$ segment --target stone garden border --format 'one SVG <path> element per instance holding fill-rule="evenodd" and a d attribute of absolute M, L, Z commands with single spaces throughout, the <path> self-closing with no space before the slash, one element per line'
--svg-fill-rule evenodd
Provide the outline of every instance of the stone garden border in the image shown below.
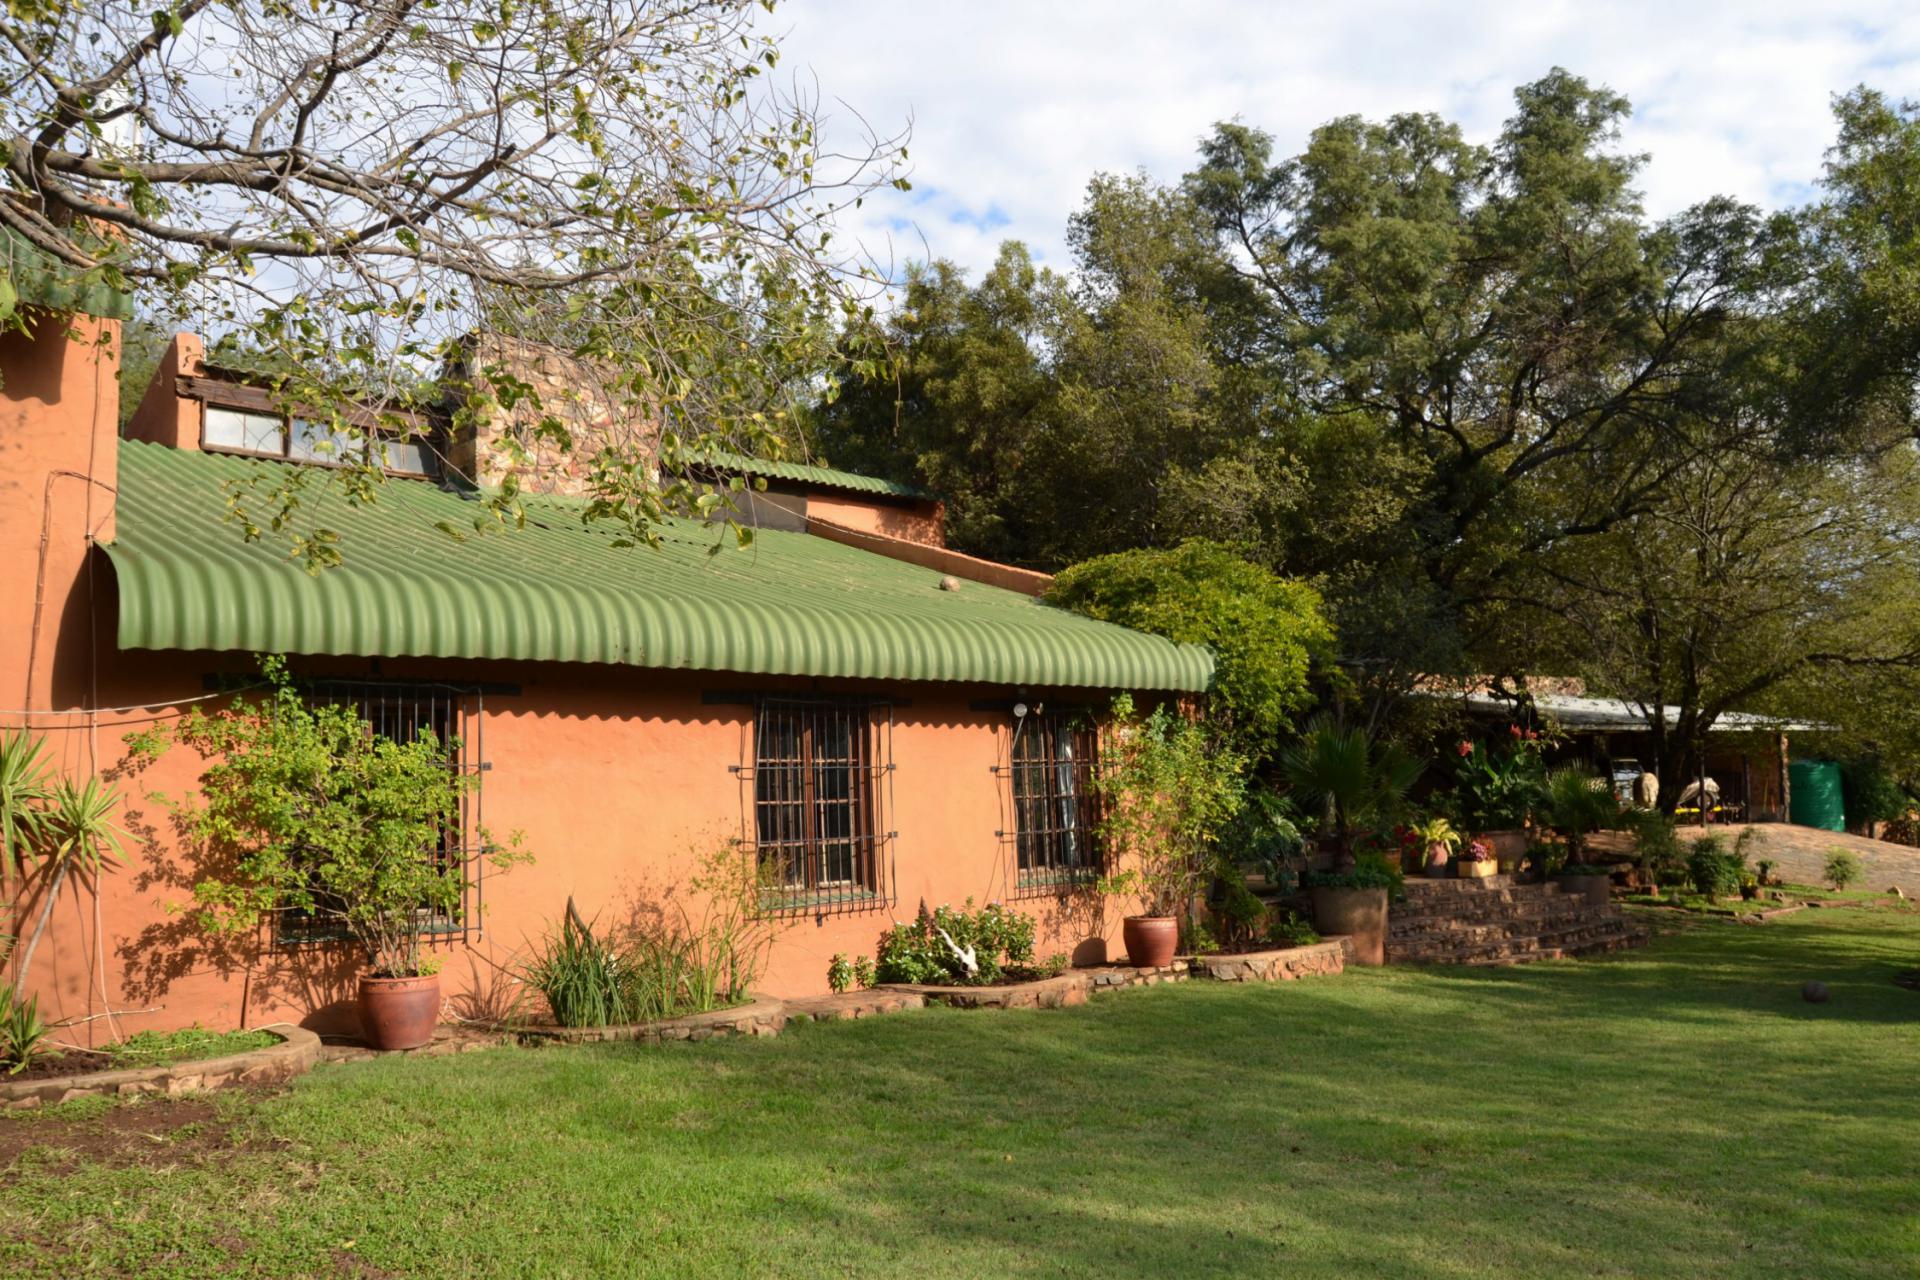
<path fill-rule="evenodd" d="M 516 1027 L 514 1033 L 523 1044 L 607 1042 L 623 1041 L 653 1043 L 675 1040 L 699 1041 L 736 1035 L 769 1036 L 777 1034 L 787 1020 L 786 1002 L 758 996 L 747 1004 L 654 1022 L 597 1027 L 570 1028 L 548 1025 Z"/>
<path fill-rule="evenodd" d="M 1213 980 L 1238 982 L 1261 981 L 1265 982 L 1294 980 L 1306 976 L 1341 974 L 1351 953 L 1351 944 L 1346 937 L 1333 937 L 1314 944 L 1249 953 L 1231 954 L 1215 954 L 1193 958 L 1189 963 L 1196 971 Z"/>
<path fill-rule="evenodd" d="M 1303 976 L 1340 973 L 1350 949 L 1347 939 L 1335 937 L 1313 945 L 1250 953 L 1182 958 L 1159 970 L 1113 965 L 1074 970 L 1029 982 L 991 987 L 895 985 L 823 996 L 781 1000 L 762 996 L 740 1006 L 650 1023 L 591 1028 L 539 1025 L 514 1028 L 510 1034 L 522 1044 L 696 1041 L 736 1036 L 776 1036 L 789 1021 L 833 1021 L 895 1012 L 936 1004 L 965 1008 L 1062 1008 L 1086 1004 L 1092 992 L 1205 978 L 1233 982 L 1292 980 Z M 30 1108 L 91 1096 L 174 1095 L 235 1085 L 282 1083 L 310 1070 L 322 1056 L 323 1044 L 315 1033 L 292 1024 L 278 1023 L 256 1028 L 279 1036 L 278 1043 L 244 1053 L 154 1067 L 87 1073 L 0 1084 L 0 1109 Z"/>
<path fill-rule="evenodd" d="M 313 1032 L 286 1022 L 253 1028 L 279 1036 L 278 1043 L 250 1051 L 215 1058 L 192 1060 L 154 1067 L 125 1069 L 0 1083 L 0 1108 L 19 1109 L 50 1105 L 90 1096 L 172 1095 L 244 1084 L 279 1084 L 307 1072 L 318 1059 L 322 1041 Z"/>

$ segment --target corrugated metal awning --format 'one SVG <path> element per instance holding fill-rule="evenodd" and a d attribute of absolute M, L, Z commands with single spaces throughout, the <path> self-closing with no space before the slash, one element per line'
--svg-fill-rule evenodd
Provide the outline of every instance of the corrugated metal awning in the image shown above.
<path fill-rule="evenodd" d="M 57 312 L 79 314 L 126 321 L 133 317 L 131 294 L 108 285 L 97 272 L 86 273 L 61 261 L 8 227 L 0 227 L 0 278 L 8 281 L 17 304 L 36 306 Z"/>
<path fill-rule="evenodd" d="M 1209 651 L 1079 617 L 1016 593 L 973 582 L 942 592 L 939 573 L 808 535 L 763 530 L 742 550 L 718 527 L 676 519 L 663 528 L 663 548 L 617 547 L 609 530 L 582 524 L 582 504 L 561 499 L 527 499 L 528 528 L 455 539 L 439 526 L 471 530 L 472 498 L 416 481 L 392 481 L 371 506 L 351 508 L 331 484 L 314 484 L 303 497 L 302 517 L 341 531 L 342 566 L 313 575 L 268 542 L 247 544 L 226 517 L 226 484 L 293 465 L 121 442 L 115 541 L 107 548 L 119 582 L 119 644 L 126 648 L 566 661 L 788 675 L 1189 691 L 1205 689 L 1214 666 Z"/>
<path fill-rule="evenodd" d="M 932 495 L 915 486 L 881 478 L 798 462 L 772 461 L 720 450 L 708 450 L 697 460 L 717 471 L 793 482 L 804 486 L 834 489 L 855 493 L 929 501 Z"/>

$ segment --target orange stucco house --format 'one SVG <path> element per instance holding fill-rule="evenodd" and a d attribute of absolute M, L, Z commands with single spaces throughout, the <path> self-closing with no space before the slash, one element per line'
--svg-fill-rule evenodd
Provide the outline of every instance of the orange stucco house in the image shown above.
<path fill-rule="evenodd" d="M 780 886 L 762 905 L 778 929 L 761 987 L 777 996 L 823 992 L 831 955 L 871 953 L 878 934 L 925 903 L 1006 900 L 1041 921 L 1041 954 L 1064 950 L 1084 962 L 1118 955 L 1122 904 L 1087 889 L 1098 868 L 1084 770 L 1066 715 L 1128 689 L 1152 698 L 1202 691 L 1212 675 L 1207 652 L 1066 614 L 1035 599 L 1045 577 L 945 550 L 938 502 L 904 486 L 817 468 L 714 455 L 713 475 L 754 474 L 767 483 L 743 508 L 758 533 L 745 550 L 709 524 L 669 521 L 660 548 L 624 547 L 583 520 L 564 465 L 530 475 L 526 528 L 475 534 L 472 477 L 486 476 L 499 424 L 458 434 L 431 420 L 392 442 L 377 502 L 351 510 L 332 485 L 310 485 L 304 511 L 341 531 L 341 566 L 311 575 L 273 538 L 249 544 L 226 518 L 231 491 L 326 462 L 328 444 L 241 373 L 211 365 L 191 334 L 176 339 L 123 437 L 118 422 L 116 320 L 36 312 L 27 332 L 0 337 L 0 726 L 32 728 L 68 773 L 114 772 L 127 735 L 248 680 L 257 653 L 286 653 L 314 696 L 353 703 L 377 725 L 427 725 L 462 742 L 460 766 L 478 777 L 464 826 L 523 833 L 533 864 L 484 874 L 439 937 L 450 1011 L 484 1010 L 513 979 L 516 959 L 558 919 L 568 898 L 604 922 L 686 903 L 688 869 L 717 847 L 761 861 Z M 351 1030 L 354 958 L 274 924 L 245 946 L 216 946 L 176 912 L 196 869 L 152 795 L 191 792 L 201 763 L 177 751 L 136 777 L 121 777 L 130 857 L 91 891 L 63 894 L 30 979 L 50 1019 L 114 1013 L 121 1031 L 292 1020 L 323 1030 Z"/>

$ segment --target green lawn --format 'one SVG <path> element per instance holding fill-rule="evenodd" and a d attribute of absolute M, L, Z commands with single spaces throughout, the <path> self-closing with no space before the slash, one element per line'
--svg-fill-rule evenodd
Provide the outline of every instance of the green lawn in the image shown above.
<path fill-rule="evenodd" d="M 1654 946 L 1619 958 L 1492 971 L 1382 970 L 1269 987 L 1191 985 L 1113 993 L 1082 1009 L 1001 1014 L 936 1011 L 799 1029 L 772 1041 L 500 1051 L 323 1068 L 275 1098 L 223 1098 L 229 1147 L 175 1134 L 136 1135 L 126 1158 L 29 1148 L 0 1183 L 0 1274 L 563 1276 L 633 1275 L 1110 1276 L 1905 1276 L 1920 1268 L 1920 996 L 1888 980 L 1920 960 L 1920 914 L 1823 909 L 1759 927 L 1659 912 Z M 1817 976 L 1832 988 L 1829 1005 L 1804 1004 L 1800 984 Z"/>

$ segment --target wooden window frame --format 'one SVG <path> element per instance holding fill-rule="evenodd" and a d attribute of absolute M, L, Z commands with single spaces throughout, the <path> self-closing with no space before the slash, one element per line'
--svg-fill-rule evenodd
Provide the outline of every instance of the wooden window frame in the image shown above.
<path fill-rule="evenodd" d="M 208 443 L 204 411 L 201 418 L 200 447 L 205 453 L 283 461 L 298 465 L 340 468 L 355 464 L 330 458 L 305 458 L 293 454 L 295 420 L 312 421 L 313 417 L 301 406 L 286 406 L 263 388 L 195 376 L 180 378 L 180 394 L 200 401 L 204 408 L 278 419 L 280 426 L 280 446 L 276 453 Z M 362 410 L 350 410 L 343 416 L 367 433 L 367 444 L 382 436 L 395 443 L 417 443 L 424 446 L 431 465 L 426 472 L 382 466 L 383 474 L 399 478 L 438 480 L 444 465 L 441 433 L 432 421 L 412 414 L 402 415 L 406 425 L 397 428 Z"/>
<path fill-rule="evenodd" d="M 1099 728 L 1084 709 L 1034 710 L 1015 718 L 1007 767 L 1012 816 L 1013 874 L 1018 892 L 1037 893 L 1092 884 L 1105 873 L 1105 852 L 1098 832 L 1100 809 L 1097 782 L 1099 759 Z M 1064 760 L 1057 748 L 1062 736 L 1068 738 L 1074 754 Z M 1070 805 L 1071 821 L 1058 820 Z"/>
<path fill-rule="evenodd" d="M 876 720 L 876 711 L 891 708 L 865 699 L 756 698 L 747 799 L 752 857 L 762 885 L 761 906 L 767 913 L 828 914 L 876 909 L 889 905 L 887 856 L 892 838 L 883 821 L 883 781 L 891 776 L 890 735 Z M 823 754 L 834 746 L 821 740 L 837 732 L 846 734 L 846 755 Z M 771 747 L 785 751 L 784 738 L 791 736 L 793 754 L 768 754 Z M 834 811 L 844 812 L 845 835 L 835 829 Z M 835 875 L 836 864 L 844 859 L 848 875 Z M 833 793 L 836 780 L 844 787 L 845 797 Z"/>

